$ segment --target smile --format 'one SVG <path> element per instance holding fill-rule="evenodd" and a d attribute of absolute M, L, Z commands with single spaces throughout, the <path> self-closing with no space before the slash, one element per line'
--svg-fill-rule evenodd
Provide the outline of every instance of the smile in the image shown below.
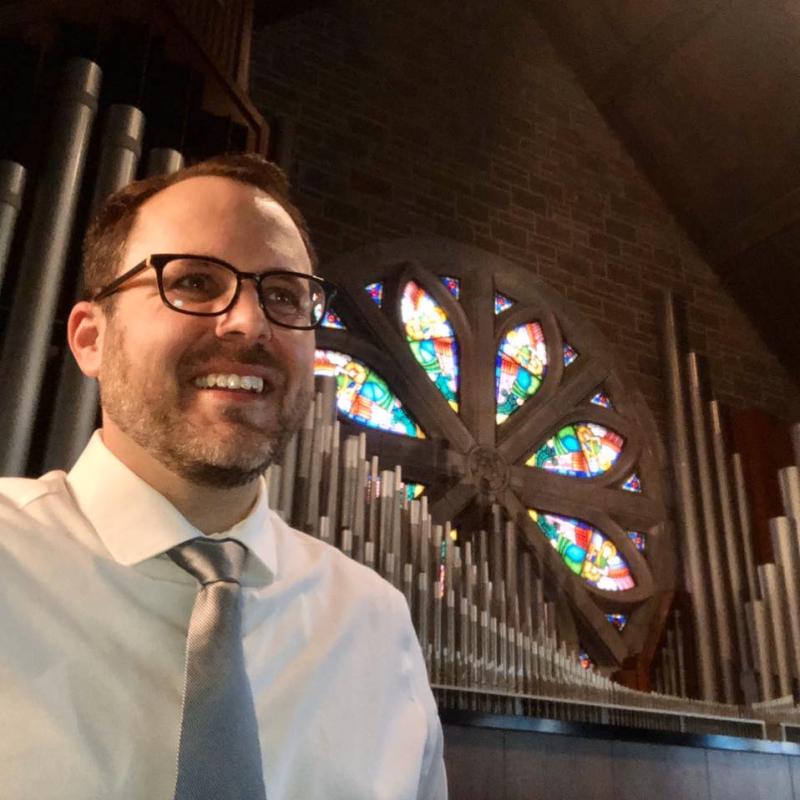
<path fill-rule="evenodd" d="M 263 392 L 264 382 L 263 378 L 255 376 L 231 374 L 209 374 L 209 375 L 197 377 L 194 381 L 194 385 L 199 388 L 214 388 L 251 391 L 255 393 L 259 393 Z"/>

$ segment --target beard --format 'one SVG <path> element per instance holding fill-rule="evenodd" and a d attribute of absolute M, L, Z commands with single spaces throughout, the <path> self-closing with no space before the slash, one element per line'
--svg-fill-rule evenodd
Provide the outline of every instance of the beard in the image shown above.
<path fill-rule="evenodd" d="M 126 355 L 123 331 L 112 323 L 108 328 L 100 380 L 100 397 L 103 410 L 119 429 L 171 472 L 197 485 L 219 488 L 231 488 L 245 485 L 261 475 L 271 463 L 280 459 L 289 440 L 302 423 L 313 398 L 313 381 L 306 381 L 289 394 L 287 372 L 272 355 L 259 346 L 236 348 L 220 345 L 187 352 L 176 367 L 174 381 L 155 382 L 150 376 L 135 371 Z M 197 424 L 187 412 L 200 389 L 190 386 L 188 376 L 200 374 L 203 365 L 218 355 L 240 365 L 254 365 L 270 368 L 270 390 L 277 407 L 269 423 L 265 425 L 253 419 L 249 409 L 232 404 L 221 411 L 229 432 L 224 436 Z"/>

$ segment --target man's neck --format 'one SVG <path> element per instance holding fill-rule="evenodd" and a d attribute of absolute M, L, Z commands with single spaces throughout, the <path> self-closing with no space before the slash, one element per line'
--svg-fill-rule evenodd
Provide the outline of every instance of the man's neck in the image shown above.
<path fill-rule="evenodd" d="M 205 534 L 210 534 L 228 530 L 247 516 L 257 499 L 259 487 L 257 478 L 244 486 L 229 488 L 217 488 L 197 484 L 185 479 L 166 468 L 143 448 L 111 426 L 103 429 L 102 434 L 104 445 L 127 467 L 175 506 L 178 510 L 192 525 Z"/>

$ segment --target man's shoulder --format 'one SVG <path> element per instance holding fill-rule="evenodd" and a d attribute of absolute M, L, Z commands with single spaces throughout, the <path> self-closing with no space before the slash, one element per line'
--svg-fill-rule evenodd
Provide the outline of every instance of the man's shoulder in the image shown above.
<path fill-rule="evenodd" d="M 48 496 L 56 495 L 63 492 L 65 487 L 65 473 L 61 471 L 54 471 L 35 479 L 28 478 L 8 477 L 0 478 L 0 518 L 5 518 L 18 514 L 25 514 L 28 509 L 39 500 Z"/>
<path fill-rule="evenodd" d="M 272 511 L 274 529 L 287 547 L 292 551 L 292 557 L 302 563 L 304 569 L 314 564 L 321 567 L 332 576 L 338 588 L 348 587 L 351 592 L 363 595 L 369 595 L 373 599 L 384 598 L 387 603 L 395 602 L 403 596 L 393 585 L 371 568 L 360 563 L 347 555 L 337 547 L 292 527 L 285 522 Z"/>

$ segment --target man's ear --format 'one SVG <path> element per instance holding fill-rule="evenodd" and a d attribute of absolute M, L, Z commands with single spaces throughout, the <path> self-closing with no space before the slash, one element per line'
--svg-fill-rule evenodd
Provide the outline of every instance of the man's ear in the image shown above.
<path fill-rule="evenodd" d="M 96 304 L 86 301 L 80 301 L 73 308 L 67 321 L 67 335 L 68 343 L 80 369 L 87 377 L 96 378 L 99 374 L 102 357 L 102 345 L 107 321 L 104 313 Z"/>

